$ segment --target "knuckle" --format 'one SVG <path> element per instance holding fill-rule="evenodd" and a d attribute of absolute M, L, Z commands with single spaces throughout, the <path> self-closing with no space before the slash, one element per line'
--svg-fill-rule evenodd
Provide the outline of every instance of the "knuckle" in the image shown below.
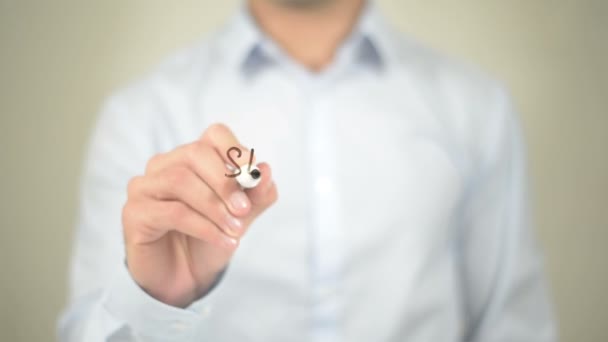
<path fill-rule="evenodd" d="M 186 168 L 178 167 L 170 169 L 166 172 L 164 176 L 170 191 L 174 191 L 178 189 L 182 188 L 187 185 L 189 177 L 189 173 Z"/>
<path fill-rule="evenodd" d="M 207 129 L 204 133 L 203 136 L 203 140 L 213 141 L 217 139 L 219 137 L 224 136 L 222 135 L 232 134 L 230 129 L 225 124 L 221 123 L 214 123 L 210 125 L 209 125 Z"/>
<path fill-rule="evenodd" d="M 154 171 L 157 167 L 157 165 L 160 165 L 161 161 L 161 159 L 163 159 L 164 154 L 156 154 L 149 159 L 146 165 L 146 173 L 149 173 Z"/>
<path fill-rule="evenodd" d="M 184 157 L 188 165 L 193 165 L 201 158 L 202 152 L 202 147 L 200 143 L 196 142 L 190 144 L 185 148 L 185 152 Z"/>
<path fill-rule="evenodd" d="M 225 124 L 217 122 L 212 124 L 208 127 L 207 131 L 211 136 L 215 136 L 219 134 L 222 134 L 230 130 L 228 128 Z"/>
<path fill-rule="evenodd" d="M 139 176 L 135 176 L 128 181 L 127 188 L 127 192 L 128 196 L 132 196 L 136 194 L 140 191 L 141 187 L 141 183 L 143 179 L 143 177 Z"/>

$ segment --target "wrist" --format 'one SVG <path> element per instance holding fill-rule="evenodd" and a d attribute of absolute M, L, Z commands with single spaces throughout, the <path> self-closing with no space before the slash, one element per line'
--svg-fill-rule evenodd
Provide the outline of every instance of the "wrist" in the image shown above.
<path fill-rule="evenodd" d="M 202 275 L 195 281 L 190 280 L 186 281 L 180 281 L 174 277 L 169 277 L 162 279 L 165 281 L 156 281 L 152 284 L 148 284 L 144 281 L 138 279 L 129 268 L 127 262 L 124 263 L 133 280 L 145 293 L 164 304 L 179 308 L 186 308 L 196 301 L 201 299 L 213 290 L 223 277 L 226 268 L 208 274 Z"/>

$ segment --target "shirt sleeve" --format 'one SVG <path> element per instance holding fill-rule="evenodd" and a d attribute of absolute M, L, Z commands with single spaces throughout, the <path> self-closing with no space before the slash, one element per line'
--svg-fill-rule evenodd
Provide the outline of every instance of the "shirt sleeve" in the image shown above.
<path fill-rule="evenodd" d="M 530 223 L 526 176 L 526 167 L 522 136 L 509 96 L 500 88 L 486 114 L 486 123 L 476 139 L 481 157 L 476 169 L 480 171 L 475 175 L 464 206 L 460 249 L 464 278 L 465 307 L 468 317 L 467 341 L 481 342 L 516 341 L 557 341 L 556 329 L 544 274 L 542 259 Z"/>
<path fill-rule="evenodd" d="M 130 178 L 143 172 L 146 162 L 155 151 L 152 128 L 154 108 L 142 108 L 134 106 L 124 99 L 112 98 L 104 107 L 93 133 L 86 160 L 82 181 L 78 221 L 71 261 L 69 302 L 60 319 L 58 326 L 59 340 L 67 342 L 86 341 L 193 341 L 201 322 L 210 311 L 209 297 L 204 297 L 185 309 L 176 308 L 155 300 L 139 287 L 131 277 L 125 264 L 125 256 L 121 222 L 121 211 L 126 199 L 126 187 Z"/>

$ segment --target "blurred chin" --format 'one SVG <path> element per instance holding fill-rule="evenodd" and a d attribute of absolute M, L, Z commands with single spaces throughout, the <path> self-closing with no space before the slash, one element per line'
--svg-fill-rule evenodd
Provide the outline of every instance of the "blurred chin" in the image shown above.
<path fill-rule="evenodd" d="M 336 0 L 271 0 L 274 2 L 281 5 L 285 6 L 294 7 L 310 8 L 319 7 L 333 2 Z"/>

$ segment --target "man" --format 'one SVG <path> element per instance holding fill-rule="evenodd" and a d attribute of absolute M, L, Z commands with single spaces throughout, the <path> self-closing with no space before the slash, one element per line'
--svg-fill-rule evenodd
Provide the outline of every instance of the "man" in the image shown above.
<path fill-rule="evenodd" d="M 107 102 L 93 136 L 84 178 L 81 214 L 72 267 L 70 303 L 60 322 L 60 339 L 70 341 L 553 341 L 556 337 L 542 274 L 542 265 L 528 226 L 524 158 L 520 132 L 508 98 L 500 86 L 472 69 L 446 59 L 396 34 L 370 4 L 362 0 L 252 0 L 225 28 L 202 43 L 173 57 L 148 78 L 118 93 Z M 235 145 L 243 151 L 238 165 L 246 164 L 253 147 L 263 177 L 259 186 L 244 190 L 229 174 L 227 151 Z"/>

